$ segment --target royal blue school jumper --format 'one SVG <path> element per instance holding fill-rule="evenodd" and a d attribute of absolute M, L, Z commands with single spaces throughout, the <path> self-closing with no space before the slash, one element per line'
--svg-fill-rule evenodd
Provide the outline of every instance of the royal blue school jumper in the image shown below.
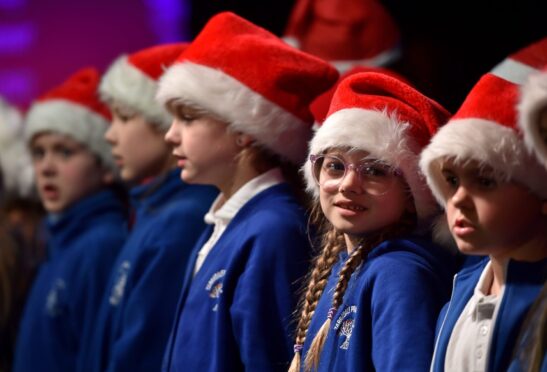
<path fill-rule="evenodd" d="M 295 324 L 294 312 L 297 300 L 297 292 L 309 267 L 310 257 L 310 246 L 306 230 L 307 216 L 292 194 L 288 184 L 282 183 L 266 189 L 253 197 L 238 211 L 208 255 L 199 271 L 192 278 L 192 270 L 188 269 L 178 308 L 176 319 L 164 357 L 163 371 L 175 372 L 188 371 L 262 371 L 286 371 L 291 358 Z M 189 266 L 193 268 L 199 250 L 213 233 L 212 225 L 204 234 L 195 248 Z"/>
<path fill-rule="evenodd" d="M 427 371 L 432 357 L 436 321 L 439 311 L 449 298 L 451 278 L 454 272 L 452 256 L 446 251 L 427 240 L 416 236 L 410 236 L 386 241 L 373 248 L 349 280 L 342 303 L 333 316 L 329 332 L 320 359 L 318 371 Z M 303 361 L 314 337 L 327 318 L 339 274 L 348 257 L 347 252 L 343 252 L 333 268 L 324 291 L 319 301 L 308 330 L 302 352 Z"/>
<path fill-rule="evenodd" d="M 510 260 L 506 268 L 504 289 L 493 330 L 486 371 L 506 371 L 509 365 L 522 322 L 529 308 L 538 295 L 547 278 L 547 259 L 535 263 L 521 262 Z M 457 321 L 473 294 L 478 281 L 490 258 L 486 257 L 475 265 L 465 268 L 454 277 L 453 284 L 453 293 L 450 301 L 444 308 L 439 317 L 439 328 L 436 340 L 435 351 L 431 371 L 444 371 L 446 352 L 453 329 Z"/>
<path fill-rule="evenodd" d="M 145 371 L 159 371 L 164 350 L 172 324 L 188 258 L 191 249 L 205 227 L 203 217 L 219 191 L 210 186 L 190 185 L 181 182 L 179 169 L 174 169 L 164 176 L 160 177 L 145 185 L 134 187 L 130 193 L 135 213 L 135 222 L 129 237 L 120 254 L 112 272 L 106 293 L 103 299 L 94 331 L 85 347 L 84 354 L 79 362 L 79 371 L 126 371 L 130 372 Z"/>
<path fill-rule="evenodd" d="M 103 191 L 80 200 L 61 214 L 48 217 L 47 226 L 49 237 L 47 258 L 41 266 L 34 282 L 26 304 L 18 336 L 15 357 L 14 372 L 43 372 L 74 371 L 83 336 L 95 325 L 97 311 L 101 302 L 111 270 L 118 254 L 127 236 L 126 215 L 123 205 L 111 191 Z"/>

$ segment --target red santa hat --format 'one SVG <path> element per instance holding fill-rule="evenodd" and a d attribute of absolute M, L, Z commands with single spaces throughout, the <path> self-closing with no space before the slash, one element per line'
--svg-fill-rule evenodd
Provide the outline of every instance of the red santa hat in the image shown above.
<path fill-rule="evenodd" d="M 166 109 L 155 100 L 158 87 L 158 80 L 168 66 L 170 66 L 188 45 L 187 42 L 154 46 L 129 55 L 122 55 L 112 64 L 103 76 L 99 89 L 102 99 L 108 102 L 117 102 L 143 115 L 146 120 L 159 126 L 167 131 L 172 121 L 172 117 Z"/>
<path fill-rule="evenodd" d="M 409 85 L 392 76 L 376 72 L 366 72 L 352 75 L 341 82 L 333 97 L 327 119 L 314 135 L 309 147 L 310 154 L 319 154 L 331 148 L 342 147 L 367 151 L 373 157 L 397 168 L 401 171 L 411 191 L 419 220 L 426 219 L 439 210 L 419 171 L 418 164 L 419 153 L 437 130 L 438 126 L 446 121 L 450 115 L 441 105 L 425 96 Z M 318 198 L 319 190 L 312 176 L 310 159 L 303 168 L 309 192 Z"/>
<path fill-rule="evenodd" d="M 39 98 L 31 107 L 26 118 L 26 138 L 29 143 L 34 136 L 43 132 L 54 132 L 64 134 L 85 145 L 103 161 L 105 165 L 111 169 L 115 169 L 110 147 L 104 138 L 104 134 L 108 128 L 111 119 L 109 110 L 100 100 L 98 94 L 98 88 L 100 80 L 100 73 L 95 68 L 84 68 L 75 73 L 59 86 L 51 90 Z"/>
<path fill-rule="evenodd" d="M 540 73 L 531 75 L 528 81 L 521 89 L 521 99 L 518 107 L 519 117 L 518 123 L 524 135 L 525 142 L 531 152 L 533 152 L 547 168 L 547 140 L 545 132 L 542 135 L 541 124 L 541 120 L 545 120 L 547 116 L 547 68 Z"/>
<path fill-rule="evenodd" d="M 310 106 L 310 108 L 317 124 L 322 123 L 326 118 L 332 98 L 340 82 L 351 75 L 362 72 L 378 72 L 389 75 L 409 84 L 409 83 L 405 78 L 393 71 L 386 68 L 367 66 L 355 66 L 341 75 L 335 85 L 315 99 Z"/>
<path fill-rule="evenodd" d="M 310 138 L 313 119 L 309 106 L 313 99 L 333 85 L 338 76 L 337 71 L 326 62 L 291 47 L 269 32 L 230 12 L 224 12 L 212 17 L 197 37 L 160 79 L 158 100 L 166 105 L 173 100 L 200 107 L 227 122 L 234 130 L 251 135 L 259 144 L 297 165 L 304 161 L 307 143 Z"/>
<path fill-rule="evenodd" d="M 547 62 L 547 38 L 538 42 L 512 55 L 497 66 L 489 73 L 485 74 L 473 88 L 458 111 L 450 121 L 439 130 L 421 156 L 420 165 L 437 200 L 444 206 L 446 202 L 447 189 L 445 190 L 441 169 L 442 159 L 451 158 L 458 162 L 474 160 L 480 164 L 491 167 L 501 177 L 518 181 L 542 197 L 547 197 L 547 175 L 534 157 L 529 154 L 518 128 L 516 107 L 519 96 L 519 85 L 525 81 L 530 73 L 535 71 Z"/>
<path fill-rule="evenodd" d="M 341 72 L 345 72 L 355 65 L 376 66 L 384 66 L 398 59 L 400 54 L 400 33 L 395 21 L 381 3 L 376 0 L 300 0 L 295 3 L 286 31 L 284 39 L 293 46 L 331 62 Z"/>

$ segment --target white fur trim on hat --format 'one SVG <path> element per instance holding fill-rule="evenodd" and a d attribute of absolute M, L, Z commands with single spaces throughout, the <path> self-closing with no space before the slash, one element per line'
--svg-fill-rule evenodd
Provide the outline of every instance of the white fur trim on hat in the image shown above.
<path fill-rule="evenodd" d="M 29 197 L 33 194 L 34 188 L 34 174 L 30 157 L 23 136 L 23 120 L 21 115 L 16 109 L 5 102 L 0 97 L 0 164 L 3 182 L 5 190 L 21 197 Z"/>
<path fill-rule="evenodd" d="M 379 67 L 388 65 L 396 61 L 400 58 L 401 54 L 401 49 L 399 45 L 393 48 L 385 51 L 373 57 L 365 59 L 355 60 L 333 60 L 329 61 L 340 73 L 344 73 L 356 66 L 366 66 Z"/>
<path fill-rule="evenodd" d="M 419 145 L 407 134 L 410 127 L 409 123 L 402 123 L 398 121 L 395 113 L 391 115 L 383 111 L 366 110 L 358 108 L 350 108 L 338 111 L 329 116 L 315 134 L 310 144 L 310 154 L 319 154 L 328 149 L 340 147 L 363 150 L 368 152 L 375 158 L 393 166 L 402 171 L 404 178 L 410 189 L 413 197 L 417 213 L 419 219 L 426 219 L 437 213 L 439 209 L 418 168 Z M 302 166 L 307 185 L 307 190 L 317 198 L 319 194 L 319 190 L 312 176 L 310 159 Z"/>
<path fill-rule="evenodd" d="M 112 64 L 104 75 L 99 86 L 99 91 L 102 99 L 107 102 L 113 101 L 118 102 L 136 111 L 141 115 L 149 122 L 159 125 L 163 130 L 167 130 L 172 122 L 172 117 L 166 109 L 155 100 L 158 87 L 158 82 L 148 76 L 129 62 L 127 56 L 120 57 Z"/>
<path fill-rule="evenodd" d="M 444 187 L 444 178 L 441 171 L 442 160 L 450 158 L 459 163 L 463 163 L 473 160 L 482 165 L 491 166 L 498 176 L 516 181 L 527 186 L 532 191 L 541 197 L 547 197 L 547 173 L 534 158 L 530 155 L 525 147 L 524 143 L 515 130 L 487 120 L 477 118 L 452 120 L 440 129 L 422 153 L 420 161 L 420 166 L 427 178 L 428 183 L 438 201 L 442 205 L 446 207 L 447 191 Z"/>
<path fill-rule="evenodd" d="M 227 74 L 220 70 L 186 61 L 171 66 L 160 79 L 157 99 L 164 105 L 174 99 L 205 109 L 214 115 L 229 123 L 232 129 L 251 135 L 261 144 L 271 151 L 296 164 L 300 164 L 304 161 L 306 153 L 306 146 L 312 134 L 310 125 Z"/>
<path fill-rule="evenodd" d="M 541 137 L 539 129 L 539 116 L 542 111 L 547 109 L 547 71 L 540 74 L 536 74 L 531 76 L 528 82 L 522 89 L 522 95 L 519 107 L 519 123 L 524 134 L 525 142 L 529 149 L 536 154 L 538 158 L 542 161 L 545 167 L 547 167 L 547 144 L 545 138 Z M 547 112 L 543 115 L 547 115 Z"/>
<path fill-rule="evenodd" d="M 26 131 L 25 135 L 27 143 L 31 142 L 34 136 L 43 132 L 55 132 L 69 136 L 89 148 L 91 152 L 97 155 L 110 170 L 116 170 L 111 152 L 111 148 L 105 139 L 104 135 L 109 125 L 108 121 L 98 114 L 77 103 L 61 99 L 50 99 L 50 100 L 35 103 L 31 108 L 26 119 Z"/>

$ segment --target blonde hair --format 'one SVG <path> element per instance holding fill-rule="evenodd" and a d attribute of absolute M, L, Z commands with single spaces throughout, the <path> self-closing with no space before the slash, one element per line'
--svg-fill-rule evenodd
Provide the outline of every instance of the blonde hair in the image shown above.
<path fill-rule="evenodd" d="M 295 353 L 288 372 L 298 372 L 301 367 L 301 351 L 307 336 L 307 332 L 319 300 L 322 295 L 333 267 L 337 263 L 339 253 L 344 250 L 346 246 L 343 234 L 337 231 L 323 215 L 319 202 L 316 200 L 311 213 L 312 222 L 316 222 L 322 237 L 322 244 L 323 248 L 320 255 L 315 259 L 313 269 L 309 278 L 308 285 L 300 307 L 301 312 L 296 331 L 294 351 Z M 340 272 L 333 296 L 332 303 L 326 319 L 314 338 L 306 355 L 304 366 L 304 371 L 310 371 L 318 367 L 321 353 L 330 328 L 332 318 L 342 303 L 345 292 L 352 275 L 362 263 L 369 252 L 383 241 L 409 232 L 415 229 L 417 221 L 417 217 L 415 212 L 406 211 L 397 222 L 362 240 L 361 244 L 351 253 Z"/>

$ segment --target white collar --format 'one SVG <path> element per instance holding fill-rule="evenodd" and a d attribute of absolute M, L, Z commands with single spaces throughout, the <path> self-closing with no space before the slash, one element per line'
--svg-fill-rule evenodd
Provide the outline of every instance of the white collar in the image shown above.
<path fill-rule="evenodd" d="M 280 168 L 274 168 L 248 181 L 238 190 L 217 210 L 217 208 L 223 201 L 225 197 L 221 194 L 218 195 L 204 219 L 207 224 L 223 223 L 227 225 L 240 209 L 252 198 L 264 190 L 285 181 Z"/>

